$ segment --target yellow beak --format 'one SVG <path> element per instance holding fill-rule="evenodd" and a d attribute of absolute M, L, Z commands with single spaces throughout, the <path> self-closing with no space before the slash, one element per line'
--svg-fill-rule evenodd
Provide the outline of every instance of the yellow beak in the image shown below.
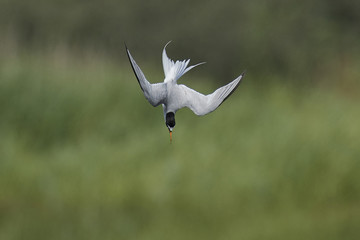
<path fill-rule="evenodd" d="M 172 143 L 172 131 L 169 131 L 170 137 L 170 143 Z"/>

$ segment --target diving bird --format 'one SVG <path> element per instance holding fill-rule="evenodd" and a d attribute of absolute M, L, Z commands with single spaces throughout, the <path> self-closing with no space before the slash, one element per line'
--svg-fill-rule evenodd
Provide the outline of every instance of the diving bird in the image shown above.
<path fill-rule="evenodd" d="M 170 135 L 170 143 L 172 140 L 172 132 L 175 126 L 175 114 L 180 108 L 187 107 L 190 109 L 197 115 L 204 115 L 213 111 L 217 108 L 235 91 L 244 75 L 244 72 L 234 80 L 226 85 L 219 88 L 212 93 L 207 95 L 204 95 L 182 84 L 177 84 L 177 80 L 183 75 L 193 68 L 204 63 L 195 64 L 197 65 L 188 66 L 191 59 L 175 62 L 167 57 L 166 48 L 170 42 L 165 45 L 162 54 L 162 60 L 165 77 L 164 82 L 151 84 L 146 78 L 142 71 L 135 61 L 130 53 L 129 49 L 125 46 L 127 54 L 133 70 L 140 86 L 146 98 L 152 106 L 155 107 L 162 103 L 165 122 Z"/>

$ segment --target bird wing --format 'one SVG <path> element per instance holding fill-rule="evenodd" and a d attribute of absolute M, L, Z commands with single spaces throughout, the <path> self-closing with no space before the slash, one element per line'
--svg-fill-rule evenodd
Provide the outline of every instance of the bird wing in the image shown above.
<path fill-rule="evenodd" d="M 127 54 L 133 70 L 135 74 L 139 84 L 144 94 L 146 99 L 148 100 L 150 104 L 154 106 L 154 107 L 165 102 L 167 94 L 167 89 L 165 84 L 164 83 L 160 83 L 150 84 L 147 80 L 145 76 L 131 55 L 130 52 L 126 46 L 126 48 Z"/>
<path fill-rule="evenodd" d="M 182 92 L 182 98 L 180 103 L 181 107 L 187 107 L 191 109 L 196 115 L 204 115 L 209 113 L 213 111 L 221 105 L 235 90 L 239 85 L 240 81 L 244 75 L 244 73 L 237 78 L 231 82 L 224 86 L 219 88 L 212 93 L 208 95 L 204 95 L 184 85 L 179 85 Z"/>

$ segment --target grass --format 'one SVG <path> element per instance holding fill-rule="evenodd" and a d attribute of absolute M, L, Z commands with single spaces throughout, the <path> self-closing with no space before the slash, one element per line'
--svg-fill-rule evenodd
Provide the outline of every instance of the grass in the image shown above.
<path fill-rule="evenodd" d="M 28 54 L 0 59 L 0 239 L 257 239 L 358 239 L 360 235 L 360 179 L 358 175 L 360 168 L 360 115 L 358 95 L 349 96 L 333 89 L 297 89 L 276 83 L 261 87 L 251 84 L 251 72 L 247 75 L 236 93 L 216 111 L 207 116 L 197 117 L 188 109 L 180 110 L 176 116 L 177 123 L 171 145 L 160 107 L 152 108 L 144 98 L 129 66 L 119 67 L 104 58 L 98 59 L 94 56 L 78 57 L 59 55 Z M 220 85 L 193 77 L 188 74 L 182 82 L 200 91 L 209 92 Z M 144 71 L 151 79 L 162 79 L 161 73 Z"/>

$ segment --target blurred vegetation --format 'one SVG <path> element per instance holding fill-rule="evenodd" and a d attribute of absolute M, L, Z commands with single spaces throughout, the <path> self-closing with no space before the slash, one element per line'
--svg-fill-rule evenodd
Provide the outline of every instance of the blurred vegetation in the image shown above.
<path fill-rule="evenodd" d="M 359 6 L 358 1 L 242 1 L 126 1 L 90 1 L 0 0 L 0 239 L 273 239 L 360 239 L 360 147 L 360 101 Z M 151 82 L 160 81 L 163 77 L 160 54 L 167 40 L 174 40 L 168 52 L 172 59 L 191 58 L 192 62 L 205 61 L 209 63 L 186 74 L 180 81 L 201 92 L 209 93 L 247 68 L 247 74 L 239 88 L 217 111 L 202 117 L 195 116 L 189 109 L 180 110 L 176 117 L 177 123 L 171 145 L 160 107 L 154 108 L 147 103 L 135 79 L 124 52 L 124 40 Z"/>
<path fill-rule="evenodd" d="M 146 101 L 130 69 L 124 71 L 112 62 L 100 56 L 75 57 L 72 53 L 59 52 L 53 55 L 34 54 L 28 55 L 10 55 L 1 60 L 0 80 L 0 239 L 239 239 L 358 239 L 360 235 L 360 180 L 358 176 L 360 168 L 360 126 L 359 95 L 349 95 L 329 89 L 299 89 L 274 83 L 263 88 L 244 81 L 235 94 L 215 112 L 203 117 L 195 116 L 189 109 L 178 111 L 173 143 L 169 145 L 169 136 L 163 121 L 162 108 L 152 108 Z M 193 76 L 189 85 L 203 92 L 209 92 L 219 86 Z M 161 77 L 162 73 L 148 72 L 150 76 Z M 184 81 L 192 76 L 189 72 Z"/>
<path fill-rule="evenodd" d="M 0 0 L 0 27 L 5 35 L 10 35 L 27 47 L 52 47 L 59 44 L 79 48 L 94 48 L 125 61 L 123 47 L 125 40 L 131 49 L 136 49 L 136 56 L 143 56 L 152 61 L 159 61 L 162 47 L 171 39 L 175 44 L 170 51 L 180 58 L 192 58 L 193 62 L 206 61 L 211 66 L 203 72 L 224 80 L 232 78 L 245 68 L 256 77 L 253 81 L 264 81 L 264 75 L 282 75 L 286 81 L 312 84 L 323 79 L 327 81 L 345 81 L 351 85 L 355 80 L 354 75 L 346 75 L 349 67 L 360 67 L 360 41 L 360 2 L 356 0 L 337 1 L 333 0 L 305 0 L 301 1 L 291 0 L 265 0 L 243 1 L 232 0 L 220 1 L 195 1 L 185 0 L 165 1 L 153 0 L 144 2 L 140 0 L 125 1 L 117 0 L 89 1 L 77 0 L 33 0 L 29 1 L 17 0 Z"/>

